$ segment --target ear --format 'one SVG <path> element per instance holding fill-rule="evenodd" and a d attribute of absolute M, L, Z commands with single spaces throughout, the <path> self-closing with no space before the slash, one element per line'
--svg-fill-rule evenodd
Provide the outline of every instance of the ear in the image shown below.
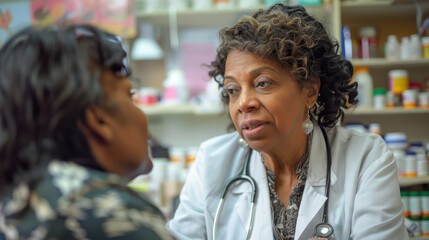
<path fill-rule="evenodd" d="M 313 80 L 309 80 L 305 88 L 306 89 L 305 96 L 307 100 L 306 103 L 306 107 L 309 109 L 313 107 L 316 104 L 319 93 L 320 83 L 319 79 L 315 79 Z"/>
<path fill-rule="evenodd" d="M 78 125 L 84 133 L 88 139 L 92 138 L 101 141 L 105 143 L 111 142 L 113 139 L 113 130 L 109 123 L 110 118 L 107 112 L 102 109 L 98 107 L 91 107 L 85 110 L 84 119 L 79 121 Z"/>

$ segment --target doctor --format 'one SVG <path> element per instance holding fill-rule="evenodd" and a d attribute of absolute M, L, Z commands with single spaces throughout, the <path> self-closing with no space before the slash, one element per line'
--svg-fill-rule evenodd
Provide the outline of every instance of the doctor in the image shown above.
<path fill-rule="evenodd" d="M 350 82 L 353 68 L 350 62 L 341 58 L 337 53 L 338 45 L 332 42 L 322 24 L 307 14 L 304 8 L 299 6 L 291 7 L 277 4 L 266 10 L 259 10 L 251 16 L 244 16 L 234 26 L 225 28 L 220 33 L 221 42 L 210 75 L 214 77 L 224 91 L 223 98 L 229 109 L 236 131 L 207 141 L 202 144 L 180 197 L 181 202 L 173 218 L 167 225 L 169 231 L 179 239 L 239 239 L 292 239 L 307 240 L 315 237 L 316 227 L 321 221 L 330 224 L 335 232 L 327 239 L 409 239 L 403 221 L 396 166 L 393 155 L 379 136 L 371 134 L 362 134 L 342 128 L 336 124 L 343 113 L 342 109 L 356 103 L 357 85 Z M 222 206 L 219 206 L 220 196 L 229 180 L 242 174 L 243 170 L 256 183 L 253 189 L 250 180 L 237 180 L 227 187 Z M 255 190 L 254 210 L 252 211 L 253 190 Z M 248 164 L 245 168 L 246 157 L 251 149 Z M 240 144 L 242 138 L 248 145 Z"/>

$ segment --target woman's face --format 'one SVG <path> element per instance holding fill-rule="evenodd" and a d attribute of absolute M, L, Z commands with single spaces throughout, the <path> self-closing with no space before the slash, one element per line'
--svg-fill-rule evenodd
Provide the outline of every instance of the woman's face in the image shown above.
<path fill-rule="evenodd" d="M 254 54 L 244 51 L 233 50 L 229 53 L 226 61 L 225 74 L 225 88 L 229 95 L 229 111 L 234 124 L 241 137 L 254 149 L 258 151 L 270 152 L 288 145 L 287 144 L 293 143 L 294 139 L 305 136 L 301 126 L 306 117 L 306 104 L 310 103 L 308 96 L 309 91 L 305 88 L 300 88 L 298 84 L 287 71 L 272 61 L 265 60 Z"/>
<path fill-rule="evenodd" d="M 113 150 L 114 159 L 117 161 L 118 170 L 126 175 L 134 175 L 133 178 L 137 175 L 150 172 L 152 168 L 152 163 L 149 156 L 148 143 L 148 132 L 147 119 L 144 113 L 133 103 L 131 93 L 131 82 L 125 77 L 120 74 L 115 74 L 111 71 L 105 71 L 100 77 L 106 96 L 106 104 L 111 110 L 112 119 L 113 139 L 111 143 Z"/>

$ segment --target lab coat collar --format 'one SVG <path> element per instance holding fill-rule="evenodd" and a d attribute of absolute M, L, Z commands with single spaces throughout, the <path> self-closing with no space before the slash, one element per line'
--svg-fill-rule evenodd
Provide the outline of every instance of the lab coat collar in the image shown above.
<path fill-rule="evenodd" d="M 326 174 L 327 162 L 327 156 L 326 147 L 322 131 L 316 122 L 314 122 L 313 138 L 311 146 L 309 166 L 307 175 L 307 179 L 300 207 L 296 226 L 295 239 L 308 239 L 314 231 L 317 224 L 321 222 L 321 218 L 324 204 L 327 199 L 325 195 Z M 337 180 L 337 177 L 331 166 L 331 186 L 335 184 Z M 332 149 L 332 140 L 330 140 L 331 146 Z M 329 139 L 329 134 L 327 131 L 328 137 Z"/>

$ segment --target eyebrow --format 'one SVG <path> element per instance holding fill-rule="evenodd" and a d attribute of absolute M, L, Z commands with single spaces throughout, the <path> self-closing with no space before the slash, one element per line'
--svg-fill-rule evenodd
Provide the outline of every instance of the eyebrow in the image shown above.
<path fill-rule="evenodd" d="M 268 66 L 265 66 L 261 67 L 251 71 L 250 74 L 254 74 L 267 69 L 272 71 L 278 74 L 279 74 L 279 72 L 273 68 Z"/>

